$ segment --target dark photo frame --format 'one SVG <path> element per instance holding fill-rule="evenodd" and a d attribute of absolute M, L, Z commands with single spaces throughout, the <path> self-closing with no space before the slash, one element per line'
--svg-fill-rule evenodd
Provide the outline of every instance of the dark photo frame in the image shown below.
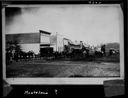
<path fill-rule="evenodd" d="M 123 29 L 124 33 L 126 30 L 126 24 L 124 20 L 126 20 L 126 15 L 125 17 L 126 11 L 126 6 L 124 1 L 120 0 L 111 0 L 113 1 L 107 0 L 92 0 L 94 1 L 86 0 L 74 0 L 76 1 L 70 0 L 65 0 L 61 1 L 57 0 L 44 1 L 46 0 L 30 1 L 14 1 L 8 0 L 4 2 L 2 2 L 2 42 L 2 53 L 3 57 L 2 62 L 3 68 L 2 66 L 3 74 L 3 80 L 9 84 L 13 90 L 13 93 L 10 94 L 10 96 L 16 95 L 15 90 L 14 92 L 15 88 L 16 90 L 21 89 L 21 91 L 17 93 L 24 96 L 25 95 L 34 96 L 41 95 L 45 96 L 54 95 L 54 96 L 59 95 L 64 95 L 65 92 L 66 96 L 68 94 L 73 94 L 72 92 L 68 93 L 71 89 L 75 89 L 72 91 L 76 92 L 78 91 L 78 94 L 75 95 L 82 94 L 82 96 L 84 92 L 82 90 L 80 93 L 77 89 L 78 87 L 78 89 L 87 91 L 88 87 L 89 91 L 87 92 L 91 91 L 90 88 L 92 89 L 93 87 L 96 91 L 96 87 L 100 89 L 102 90 L 98 90 L 102 92 L 103 93 L 99 96 L 104 96 L 104 89 L 100 86 L 105 85 L 106 85 L 106 83 L 105 81 L 117 80 L 117 81 L 124 81 L 125 78 L 125 70 L 124 70 L 126 62 L 126 54 L 125 56 L 126 49 L 125 51 L 126 47 L 125 45 L 126 43 L 125 33 L 123 35 L 122 33 L 120 34 L 121 40 L 120 52 L 122 53 L 120 57 L 121 62 L 119 63 L 123 64 L 120 66 L 120 76 L 118 77 L 87 77 L 83 78 L 79 77 L 78 78 L 74 77 L 68 78 L 51 78 L 47 77 L 43 78 L 25 78 L 7 78 L 6 75 L 6 71 L 5 54 L 5 45 L 4 43 L 5 39 L 5 35 L 3 34 L 5 27 L 5 21 L 3 20 L 5 16 L 4 17 L 5 10 L 3 10 L 4 8 L 8 6 L 12 7 L 16 7 L 18 6 L 23 7 L 23 5 L 36 6 L 41 6 L 41 4 L 46 5 L 46 4 L 50 5 L 54 4 L 61 5 L 66 4 L 70 5 L 75 4 L 73 5 L 82 4 L 90 4 L 88 5 L 94 4 L 92 5 L 99 4 L 107 4 L 105 5 L 112 4 L 116 4 L 120 5 L 121 8 L 123 13 L 123 22 L 124 24 Z M 114 82 L 110 84 L 114 85 L 118 84 L 117 82 Z M 117 95 L 120 93 L 121 94 L 125 94 L 119 91 Z M 108 95 L 112 96 L 115 94 L 108 94 Z M 100 85 L 97 87 L 97 86 L 95 87 L 94 85 Z M 120 87 L 124 87 L 124 82 L 123 83 L 123 86 Z M 105 91 L 105 96 L 106 94 L 106 89 Z M 21 85 L 22 85 L 22 87 L 18 86 Z M 92 86 L 89 88 L 89 86 L 89 85 Z M 124 91 L 124 88 L 123 89 L 122 91 Z M 122 82 L 120 84 L 118 85 L 122 84 Z M 37 91 L 37 95 L 36 93 Z M 99 91 L 98 93 L 100 93 Z M 40 93 L 42 94 L 39 94 Z"/>

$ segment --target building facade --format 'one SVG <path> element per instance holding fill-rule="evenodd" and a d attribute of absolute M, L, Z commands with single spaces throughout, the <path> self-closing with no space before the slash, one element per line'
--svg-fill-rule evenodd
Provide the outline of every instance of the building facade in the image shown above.
<path fill-rule="evenodd" d="M 11 42 L 17 42 L 20 46 L 22 51 L 27 52 L 31 51 L 35 53 L 36 54 L 46 55 L 46 53 L 50 53 L 48 51 L 52 52 L 53 48 L 52 50 L 52 47 L 50 47 L 50 34 L 52 33 L 41 30 L 39 30 L 39 32 L 30 33 L 26 33 L 12 34 L 6 34 L 6 39 L 5 37 L 6 41 L 6 48 L 8 47 L 8 43 Z"/>
<path fill-rule="evenodd" d="M 56 51 L 60 53 L 64 51 L 64 43 L 63 36 L 58 34 L 54 35 L 53 34 L 50 38 L 51 47 L 53 47 L 53 51 Z"/>

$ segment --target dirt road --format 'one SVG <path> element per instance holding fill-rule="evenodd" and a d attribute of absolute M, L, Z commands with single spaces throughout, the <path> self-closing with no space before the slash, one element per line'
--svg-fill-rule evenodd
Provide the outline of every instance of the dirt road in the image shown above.
<path fill-rule="evenodd" d="M 36 60 L 38 61 L 18 62 L 14 62 L 11 64 L 7 66 L 7 77 L 78 77 L 106 77 L 110 76 L 111 77 L 115 76 L 119 76 L 120 72 L 120 64 L 116 62 L 97 62 L 73 61 L 48 61 Z"/>

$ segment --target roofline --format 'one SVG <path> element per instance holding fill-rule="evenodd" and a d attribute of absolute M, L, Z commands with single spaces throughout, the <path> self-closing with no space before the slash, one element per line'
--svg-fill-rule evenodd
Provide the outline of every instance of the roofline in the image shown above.
<path fill-rule="evenodd" d="M 51 33 L 43 30 L 39 30 L 40 33 L 50 34 L 48 35 L 52 34 Z"/>
<path fill-rule="evenodd" d="M 64 38 L 62 39 L 69 40 L 68 38 Z"/>
<path fill-rule="evenodd" d="M 8 34 L 4 34 L 7 35 L 15 35 L 20 34 L 18 35 L 23 34 L 36 34 L 40 32 L 33 32 L 31 33 L 20 33 Z"/>
<path fill-rule="evenodd" d="M 51 34 L 51 33 L 43 30 L 39 30 L 39 32 L 32 32 L 24 33 L 20 33 L 8 34 L 5 35 L 11 35 L 24 34 L 31 34 L 36 33 L 34 34 L 39 33 Z"/>

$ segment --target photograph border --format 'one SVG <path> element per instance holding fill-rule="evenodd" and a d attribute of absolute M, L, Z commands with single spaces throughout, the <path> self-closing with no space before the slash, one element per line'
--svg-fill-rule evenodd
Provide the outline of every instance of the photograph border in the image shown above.
<path fill-rule="evenodd" d="M 5 61 L 6 63 L 5 59 L 6 61 L 5 56 L 6 58 L 5 51 L 5 34 L 3 32 L 5 32 L 5 8 L 2 8 L 2 42 L 3 42 L 2 45 L 2 53 L 3 59 L 2 57 L 3 65 L 3 79 L 7 81 L 10 84 L 16 85 L 19 84 L 30 84 L 35 85 L 33 84 L 38 84 L 43 85 L 41 84 L 55 85 L 53 84 L 60 85 L 70 84 L 73 85 L 71 84 L 81 85 L 85 84 L 98 85 L 103 85 L 103 82 L 107 80 L 113 80 L 120 79 L 124 79 L 124 65 L 125 67 L 124 60 L 124 32 L 122 35 L 120 32 L 120 36 L 123 36 L 119 38 L 122 38 L 120 39 L 122 43 L 120 45 L 120 53 L 121 51 L 120 58 L 120 76 L 118 77 L 105 77 L 105 78 L 103 77 L 99 78 L 95 77 L 83 78 L 6 78 L 6 66 Z M 8 4 L 6 5 L 5 3 L 5 6 L 13 7 L 16 6 L 14 7 L 19 6 L 23 6 L 25 5 L 26 7 L 26 4 L 17 4 L 19 5 L 15 4 L 17 5 L 13 4 Z M 34 3 L 34 5 L 32 4 L 32 6 L 36 6 Z M 122 11 L 123 13 L 124 15 L 124 11 Z M 31 4 L 29 5 L 30 7 L 31 5 Z M 37 5 L 38 7 L 38 4 Z"/>

